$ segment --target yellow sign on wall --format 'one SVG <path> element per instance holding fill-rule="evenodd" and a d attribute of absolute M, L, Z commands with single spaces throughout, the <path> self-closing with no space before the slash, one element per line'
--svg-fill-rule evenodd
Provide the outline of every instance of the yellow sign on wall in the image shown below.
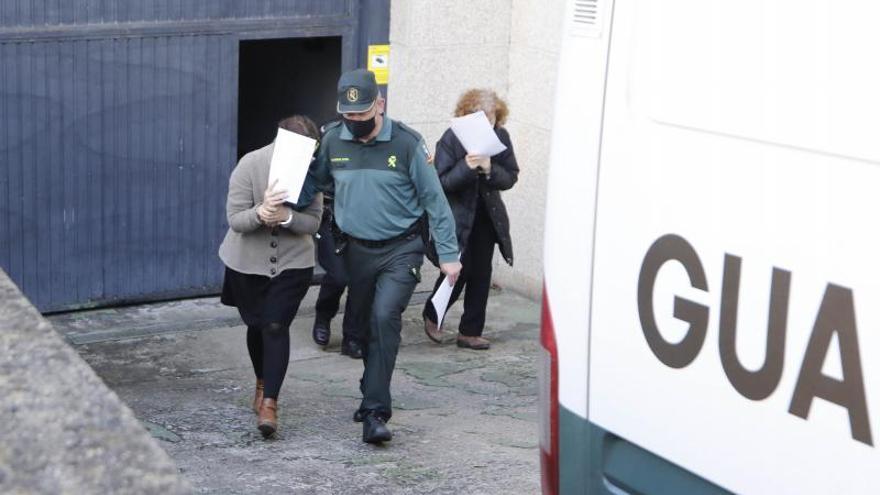
<path fill-rule="evenodd" d="M 383 85 L 388 85 L 389 71 L 390 45 L 369 45 L 368 52 L 368 56 L 367 69 L 374 73 L 378 84 Z"/>

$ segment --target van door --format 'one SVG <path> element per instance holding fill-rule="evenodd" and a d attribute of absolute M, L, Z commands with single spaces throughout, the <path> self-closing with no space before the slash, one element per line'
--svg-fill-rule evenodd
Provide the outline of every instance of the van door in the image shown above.
<path fill-rule="evenodd" d="M 622 440 L 623 451 L 649 455 L 691 472 L 724 489 L 739 493 L 873 493 L 880 484 L 880 456 L 874 444 L 880 407 L 880 331 L 880 232 L 871 221 L 880 209 L 880 91 L 880 65 L 870 62 L 880 41 L 880 5 L 869 2 L 766 0 L 723 1 L 719 0 L 617 0 L 614 6 L 599 173 L 589 359 L 589 420 L 598 433 Z M 610 467 L 614 457 L 591 446 Z M 617 468 L 629 479 L 639 479 L 622 464 Z"/>

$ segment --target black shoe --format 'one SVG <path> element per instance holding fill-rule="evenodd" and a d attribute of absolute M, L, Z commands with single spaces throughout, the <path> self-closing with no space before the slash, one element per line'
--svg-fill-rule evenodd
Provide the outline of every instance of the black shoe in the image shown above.
<path fill-rule="evenodd" d="M 353 421 L 357 423 L 362 423 L 364 420 L 365 412 L 359 409 L 354 412 L 353 417 Z"/>
<path fill-rule="evenodd" d="M 364 416 L 363 429 L 363 440 L 365 443 L 378 444 L 392 440 L 392 434 L 385 424 L 385 420 L 375 414 L 375 413 L 371 412 Z"/>
<path fill-rule="evenodd" d="M 361 359 L 363 355 L 361 346 L 359 342 L 355 340 L 343 340 L 341 347 L 341 354 L 348 356 L 354 359 Z"/>
<path fill-rule="evenodd" d="M 313 339 L 316 344 L 323 347 L 328 345 L 330 338 L 330 330 L 329 325 L 322 322 L 315 322 L 312 332 Z"/>

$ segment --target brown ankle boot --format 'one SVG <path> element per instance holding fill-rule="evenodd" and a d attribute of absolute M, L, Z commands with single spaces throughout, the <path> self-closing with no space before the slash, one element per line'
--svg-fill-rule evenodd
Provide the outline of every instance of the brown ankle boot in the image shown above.
<path fill-rule="evenodd" d="M 260 379 L 256 379 L 256 384 L 255 393 L 253 402 L 252 407 L 255 414 L 259 414 L 261 404 L 263 399 L 264 385 L 264 380 Z"/>
<path fill-rule="evenodd" d="M 486 350 L 490 348 L 490 342 L 485 338 L 477 336 L 467 336 L 459 334 L 457 338 L 457 347 L 475 350 Z"/>
<path fill-rule="evenodd" d="M 432 321 L 428 317 L 423 317 L 424 321 L 424 325 L 425 333 L 432 342 L 438 343 L 442 343 L 444 337 L 444 333 L 437 323 Z"/>
<path fill-rule="evenodd" d="M 277 403 L 275 399 L 267 398 L 262 400 L 259 411 L 258 422 L 258 429 L 260 430 L 264 437 L 268 437 L 277 431 Z"/>

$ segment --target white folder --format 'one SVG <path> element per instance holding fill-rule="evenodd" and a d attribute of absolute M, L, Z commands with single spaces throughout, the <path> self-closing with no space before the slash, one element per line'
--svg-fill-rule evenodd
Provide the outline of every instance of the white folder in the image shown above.
<path fill-rule="evenodd" d="M 269 186 L 277 179 L 276 190 L 288 190 L 288 195 L 286 201 L 292 203 L 297 202 L 318 141 L 284 129 L 279 128 L 274 144 L 269 176 Z"/>
<path fill-rule="evenodd" d="M 500 141 L 487 117 L 483 111 L 479 111 L 474 113 L 452 119 L 451 128 L 453 132 L 470 155 L 489 156 L 493 156 L 507 149 L 507 147 Z"/>

